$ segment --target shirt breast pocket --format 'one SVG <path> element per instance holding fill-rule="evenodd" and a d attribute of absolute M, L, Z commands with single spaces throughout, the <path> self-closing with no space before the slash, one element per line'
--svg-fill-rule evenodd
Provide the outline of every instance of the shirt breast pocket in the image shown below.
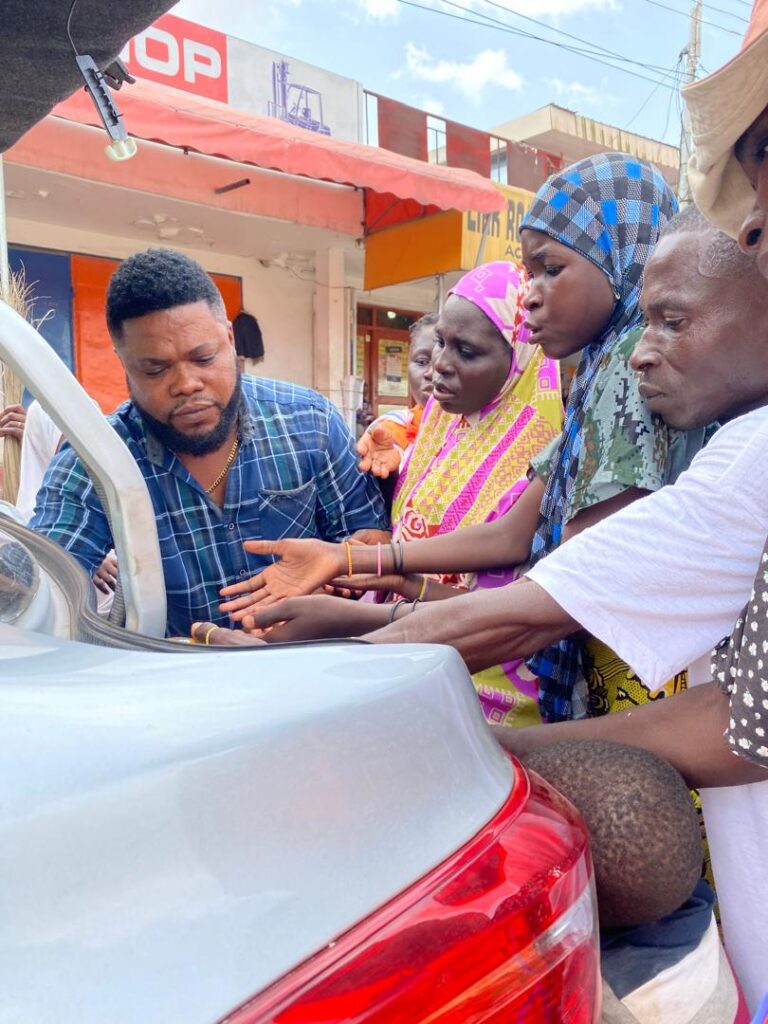
<path fill-rule="evenodd" d="M 315 516 L 317 487 L 313 480 L 296 488 L 287 490 L 275 490 L 261 489 L 260 494 L 262 501 L 261 517 L 262 521 L 261 534 L 263 538 L 278 539 L 285 537 L 301 538 L 307 536 L 316 536 L 317 532 Z"/>

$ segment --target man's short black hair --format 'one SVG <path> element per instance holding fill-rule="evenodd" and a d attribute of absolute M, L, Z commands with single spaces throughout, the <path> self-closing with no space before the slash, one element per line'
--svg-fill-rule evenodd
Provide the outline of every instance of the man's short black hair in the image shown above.
<path fill-rule="evenodd" d="M 124 322 L 147 314 L 201 301 L 206 301 L 214 312 L 226 318 L 223 300 L 211 277 L 198 262 L 183 254 L 169 249 L 149 249 L 133 255 L 122 262 L 111 278 L 107 291 L 106 308 L 107 325 L 113 339 L 117 344 L 121 339 Z"/>
<path fill-rule="evenodd" d="M 589 830 L 601 927 L 613 928 L 648 924 L 675 911 L 689 898 L 701 874 L 703 860 L 700 828 L 691 795 L 680 774 L 667 761 L 644 749 L 606 741 L 563 741 L 542 748 L 524 759 L 527 766 L 543 776 L 578 808 Z"/>

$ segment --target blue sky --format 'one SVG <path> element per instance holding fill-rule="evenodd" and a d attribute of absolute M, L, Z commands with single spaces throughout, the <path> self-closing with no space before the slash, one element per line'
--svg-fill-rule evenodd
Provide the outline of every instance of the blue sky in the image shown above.
<path fill-rule="evenodd" d="M 687 41 L 689 0 L 410 0 L 242 0 L 238 4 L 216 0 L 181 0 L 173 10 L 176 14 L 358 80 L 368 89 L 485 130 L 552 101 L 625 129 L 677 143 L 680 135 L 680 113 L 676 90 L 678 57 Z M 715 0 L 705 3 L 701 61 L 707 71 L 717 68 L 737 51 L 749 12 L 747 0 Z M 638 63 L 621 65 L 639 78 L 562 48 L 562 45 L 584 48 L 584 44 L 557 34 L 568 33 L 586 41 L 591 52 L 600 47 Z M 563 44 L 557 46 L 512 34 L 486 20 L 491 17 L 505 26 Z"/>

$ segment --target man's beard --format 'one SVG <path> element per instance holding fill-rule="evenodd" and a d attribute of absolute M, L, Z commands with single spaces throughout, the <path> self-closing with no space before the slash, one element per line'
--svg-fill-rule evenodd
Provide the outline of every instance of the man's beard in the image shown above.
<path fill-rule="evenodd" d="M 131 399 L 147 430 L 164 446 L 175 453 L 202 456 L 215 451 L 222 447 L 227 440 L 231 430 L 238 417 L 241 403 L 241 376 L 238 370 L 233 394 L 226 405 L 222 407 L 218 424 L 210 431 L 204 434 L 190 435 L 175 429 L 169 424 L 158 420 L 142 407 L 131 393 Z"/>

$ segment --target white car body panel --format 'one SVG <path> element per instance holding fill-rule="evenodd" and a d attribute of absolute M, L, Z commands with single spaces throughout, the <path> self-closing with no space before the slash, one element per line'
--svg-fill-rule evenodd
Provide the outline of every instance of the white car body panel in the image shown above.
<path fill-rule="evenodd" d="M 486 729 L 467 671 L 456 654 L 446 648 L 343 645 L 176 655 L 118 651 L 0 627 L 0 779 L 0 1023 L 5 1024 L 155 1024 L 214 1022 L 445 859 L 493 816 L 510 792 L 512 768 Z"/>

